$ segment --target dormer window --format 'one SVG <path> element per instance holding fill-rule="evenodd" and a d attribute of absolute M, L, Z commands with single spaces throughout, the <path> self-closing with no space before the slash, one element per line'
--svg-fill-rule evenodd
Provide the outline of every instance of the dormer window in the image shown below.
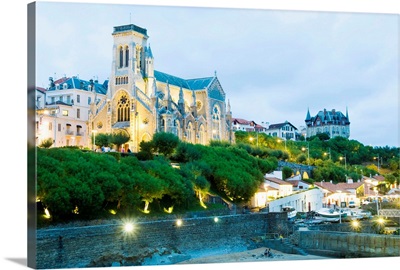
<path fill-rule="evenodd" d="M 66 83 L 63 84 L 63 89 L 68 89 L 68 84 Z"/>
<path fill-rule="evenodd" d="M 60 85 L 59 84 L 55 84 L 56 90 L 59 90 L 60 89 Z"/>

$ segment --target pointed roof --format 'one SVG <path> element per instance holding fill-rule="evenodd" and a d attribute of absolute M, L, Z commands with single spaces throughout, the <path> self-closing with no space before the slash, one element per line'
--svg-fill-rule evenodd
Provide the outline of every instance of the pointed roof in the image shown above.
<path fill-rule="evenodd" d="M 150 43 L 148 47 L 145 47 L 145 51 L 146 57 L 154 59 L 150 45 Z"/>
<path fill-rule="evenodd" d="M 310 121 L 311 120 L 310 111 L 309 113 L 309 109 L 308 107 L 307 114 L 305 121 Z"/>

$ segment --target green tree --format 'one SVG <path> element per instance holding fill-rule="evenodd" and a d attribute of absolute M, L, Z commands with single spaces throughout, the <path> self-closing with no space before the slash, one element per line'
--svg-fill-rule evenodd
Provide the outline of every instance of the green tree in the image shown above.
<path fill-rule="evenodd" d="M 96 145 L 102 147 L 100 146 L 110 147 L 112 144 L 112 134 L 106 133 L 100 133 L 96 135 Z"/>
<path fill-rule="evenodd" d="M 46 138 L 48 139 L 44 139 L 40 144 L 39 147 L 46 148 L 50 148 L 53 144 L 53 139 L 51 138 Z"/>
<path fill-rule="evenodd" d="M 292 176 L 293 175 L 293 171 L 290 167 L 284 166 L 282 169 L 283 179 L 286 179 Z"/>
<path fill-rule="evenodd" d="M 153 142 L 154 150 L 157 152 L 162 154 L 168 158 L 170 157 L 170 156 L 178 145 L 179 143 L 179 138 L 175 135 L 171 133 L 163 132 L 158 132 L 154 134 L 153 138 Z"/>
<path fill-rule="evenodd" d="M 126 143 L 130 140 L 130 136 L 127 132 L 122 131 L 112 134 L 111 141 L 111 143 L 117 146 L 117 149 L 120 149 L 122 145 Z M 97 146 L 97 141 L 96 144 Z"/>
<path fill-rule="evenodd" d="M 140 150 L 137 154 L 138 158 L 141 160 L 149 160 L 153 159 L 154 145 L 153 141 L 147 141 L 149 142 L 141 141 L 139 145 L 140 146 Z"/>
<path fill-rule="evenodd" d="M 172 159 L 178 162 L 189 162 L 200 159 L 201 157 L 201 150 L 199 149 L 199 145 L 197 145 L 189 143 L 181 142 L 177 147 Z"/>

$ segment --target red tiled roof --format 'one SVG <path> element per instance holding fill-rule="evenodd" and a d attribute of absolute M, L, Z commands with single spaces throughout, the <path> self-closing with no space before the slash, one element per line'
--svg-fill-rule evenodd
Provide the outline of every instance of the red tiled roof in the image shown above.
<path fill-rule="evenodd" d="M 56 84 L 61 84 L 68 80 L 70 78 L 64 77 L 59 79 L 58 79 L 55 81 L 53 82 Z"/>
<path fill-rule="evenodd" d="M 36 87 L 36 90 L 38 90 L 44 93 L 45 91 L 46 93 L 46 89 L 41 87 Z"/>
<path fill-rule="evenodd" d="M 274 177 L 265 177 L 264 179 L 268 181 L 273 182 L 280 185 L 289 185 L 293 186 L 294 185 L 290 183 L 282 180 L 278 178 Z"/>
<path fill-rule="evenodd" d="M 235 122 L 235 121 L 239 123 L 240 124 L 249 124 L 252 122 L 244 119 L 237 118 L 233 118 L 232 121 Z"/>
<path fill-rule="evenodd" d="M 385 179 L 385 177 L 380 175 L 377 175 L 373 176 L 373 178 L 379 181 L 384 181 Z"/>
<path fill-rule="evenodd" d="M 319 187 L 325 189 L 326 189 L 331 192 L 336 192 L 340 191 L 343 193 L 348 193 L 348 190 L 351 189 L 356 189 L 362 185 L 364 184 L 360 182 L 352 183 L 341 183 L 335 184 L 328 182 L 315 182 L 314 184 Z"/>

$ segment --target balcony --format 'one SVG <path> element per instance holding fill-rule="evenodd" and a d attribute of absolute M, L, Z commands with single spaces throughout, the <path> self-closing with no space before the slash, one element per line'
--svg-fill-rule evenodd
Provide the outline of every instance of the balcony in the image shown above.
<path fill-rule="evenodd" d="M 84 134 L 83 132 L 77 131 L 76 134 L 77 137 L 81 137 L 85 135 Z"/>
<path fill-rule="evenodd" d="M 74 134 L 74 132 L 70 130 L 66 130 L 65 135 L 73 136 Z"/>

